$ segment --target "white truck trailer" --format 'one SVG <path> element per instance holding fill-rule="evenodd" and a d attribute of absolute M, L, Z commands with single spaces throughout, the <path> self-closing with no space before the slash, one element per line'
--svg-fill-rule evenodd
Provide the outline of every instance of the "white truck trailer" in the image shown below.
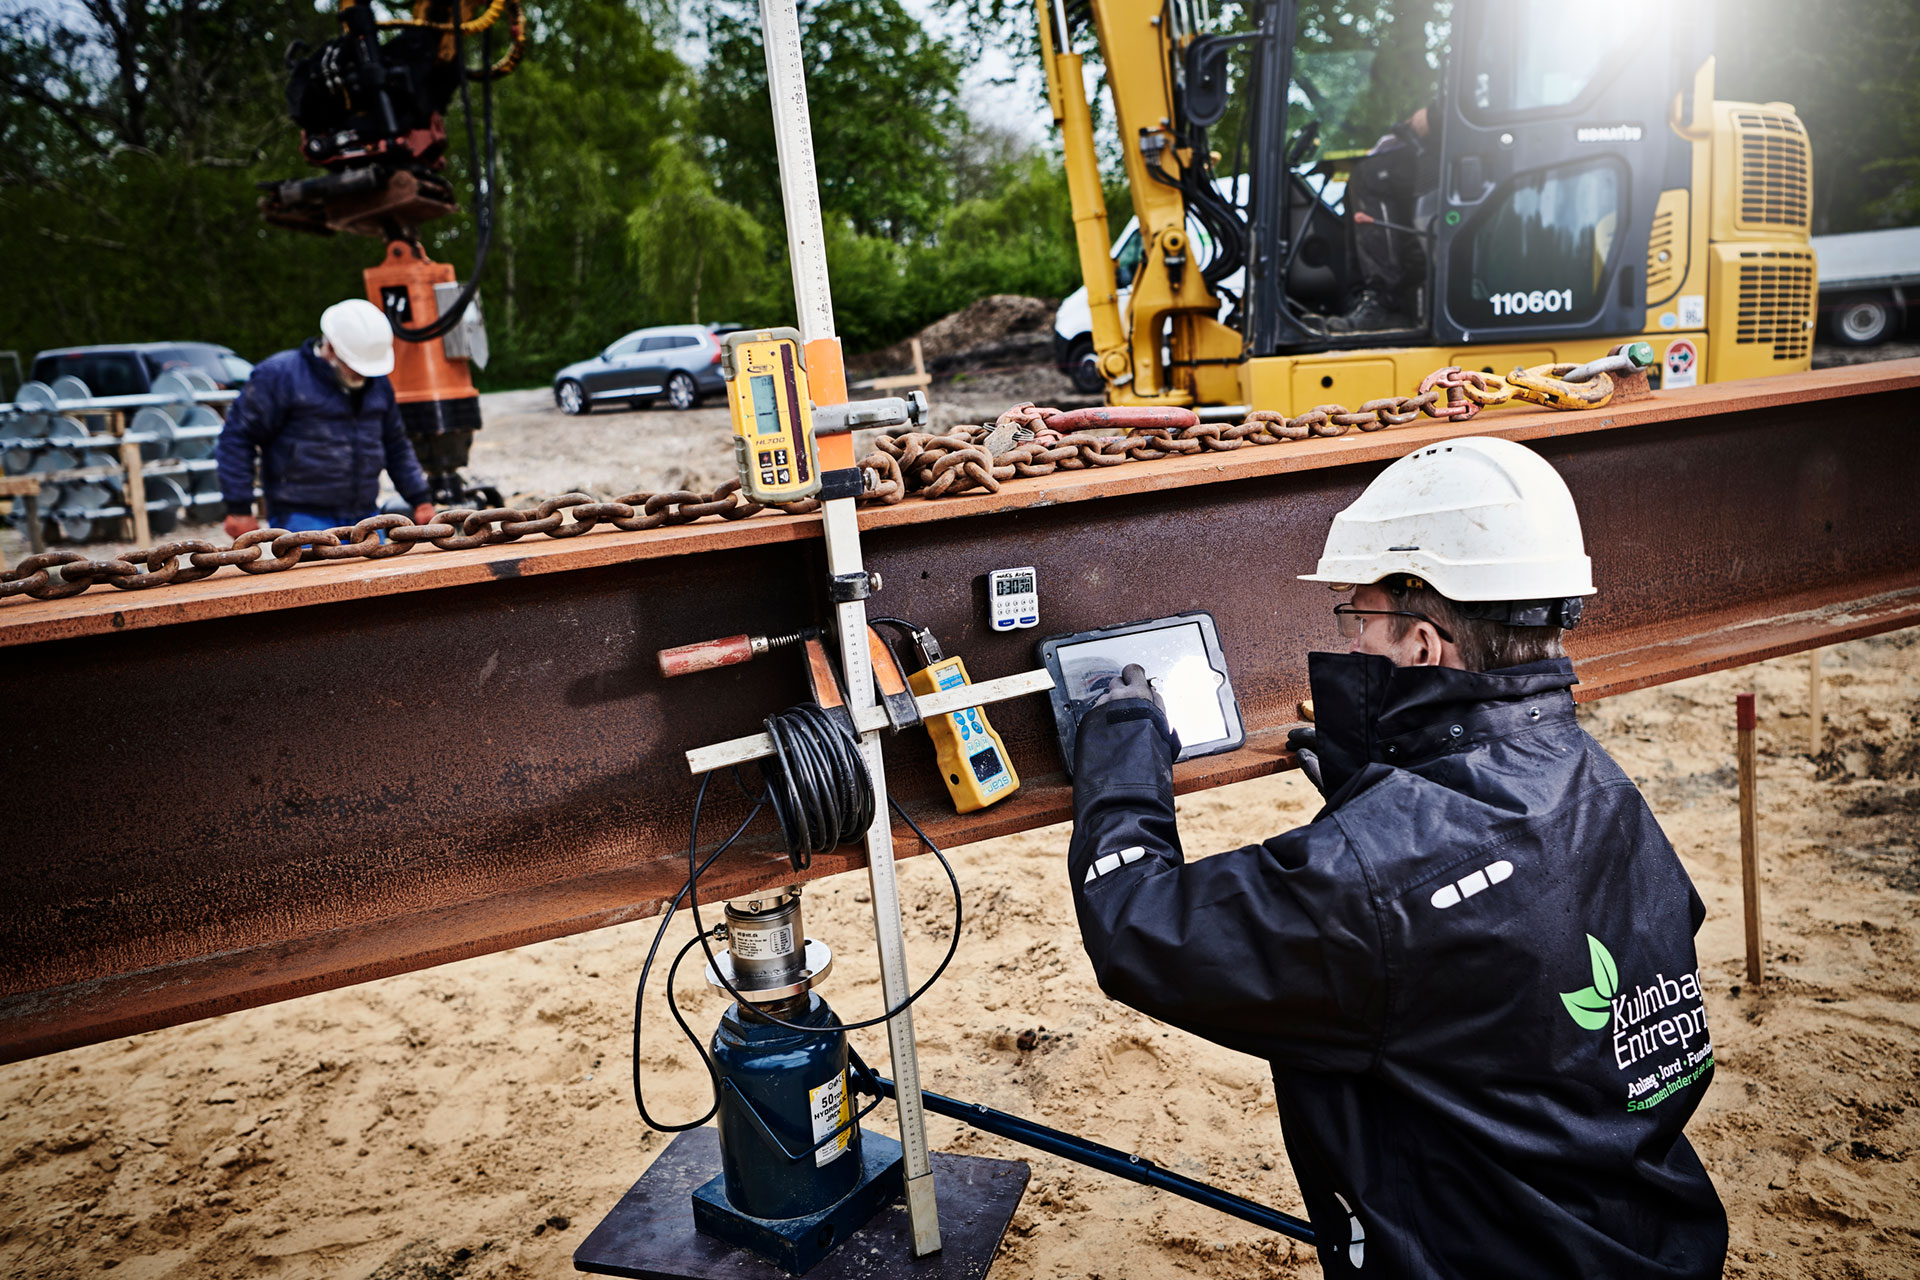
<path fill-rule="evenodd" d="M 1920 227 L 1894 229 L 1811 237 L 1818 263 L 1819 307 L 1831 340 L 1844 346 L 1872 346 L 1899 336 L 1904 329 L 1911 300 L 1920 303 Z"/>

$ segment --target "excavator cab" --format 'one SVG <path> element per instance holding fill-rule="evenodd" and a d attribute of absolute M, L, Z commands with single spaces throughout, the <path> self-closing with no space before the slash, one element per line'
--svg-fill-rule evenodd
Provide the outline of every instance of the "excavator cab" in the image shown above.
<path fill-rule="evenodd" d="M 1432 369 L 1457 365 L 1490 372 L 1593 359 L 1622 341 L 1647 341 L 1659 357 L 1651 376 L 1667 387 L 1806 369 L 1810 356 L 1816 266 L 1808 240 L 1812 164 L 1805 129 L 1788 103 L 1730 103 L 1713 98 L 1712 7 L 1628 0 L 1260 0 L 1215 11 L 1207 0 L 1037 0 L 1050 96 L 1062 131 L 1091 328 L 1086 370 L 1103 380 L 1111 403 L 1286 409 L 1410 394 Z M 1140 260 L 1124 296 L 1115 288 L 1093 126 L 1075 44 L 1090 26 L 1099 39 L 1139 230 Z M 1191 226 L 1205 228 L 1214 252 L 1196 256 Z"/>
<path fill-rule="evenodd" d="M 1247 81 L 1253 199 L 1244 213 L 1250 246 L 1244 335 L 1250 356 L 1364 346 L 1504 342 L 1637 332 L 1647 314 L 1647 236 L 1663 191 L 1692 186 L 1693 145 L 1667 126 L 1670 112 L 1689 120 L 1695 71 L 1708 56 L 1708 19 L 1647 0 L 1474 0 L 1470 3 L 1320 4 L 1278 0 L 1257 10 Z M 1323 147 L 1322 183 L 1344 182 L 1341 235 L 1298 226 L 1301 151 Z M 1294 268 L 1314 252 L 1347 289 L 1341 308 L 1299 289 Z"/>
<path fill-rule="evenodd" d="M 1694 146 L 1666 125 L 1675 98 L 1690 98 L 1694 72 L 1707 55 L 1705 30 L 1684 21 L 1685 7 L 1644 0 L 1483 0 L 1458 8 L 1441 145 L 1439 201 L 1444 210 L 1434 227 L 1434 336 L 1442 343 L 1624 333 L 1639 330 L 1646 315 L 1649 235 L 1663 191 L 1690 188 Z M 1577 57 L 1568 56 L 1571 32 L 1579 32 Z M 1679 119 L 1692 115 L 1682 101 Z"/>

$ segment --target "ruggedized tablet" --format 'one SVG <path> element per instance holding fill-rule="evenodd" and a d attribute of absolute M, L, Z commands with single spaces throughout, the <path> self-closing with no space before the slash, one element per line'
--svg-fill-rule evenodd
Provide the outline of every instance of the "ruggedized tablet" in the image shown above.
<path fill-rule="evenodd" d="M 1074 748 L 1080 719 L 1131 662 L 1140 664 L 1165 705 L 1169 722 L 1181 740 L 1177 761 L 1233 750 L 1244 744 L 1245 734 L 1212 615 L 1202 610 L 1168 617 L 1044 639 L 1039 646 L 1040 659 L 1055 681 L 1051 696 L 1063 760 L 1070 776 L 1074 769 Z"/>

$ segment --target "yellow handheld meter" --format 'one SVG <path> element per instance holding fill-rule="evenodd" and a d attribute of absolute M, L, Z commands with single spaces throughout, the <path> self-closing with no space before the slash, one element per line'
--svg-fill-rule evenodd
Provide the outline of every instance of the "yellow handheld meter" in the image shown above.
<path fill-rule="evenodd" d="M 1020 784 L 1001 738 L 986 719 L 983 708 L 974 707 L 929 718 L 926 723 L 943 777 L 959 814 L 981 809 L 1014 793 Z M 908 677 L 911 691 L 921 696 L 971 683 L 961 658 L 947 656 Z"/>
<path fill-rule="evenodd" d="M 809 390 L 800 335 L 792 328 L 737 331 L 724 336 L 722 370 L 727 383 L 738 474 L 744 493 L 757 502 L 788 502 L 814 496 L 821 488 Z"/>

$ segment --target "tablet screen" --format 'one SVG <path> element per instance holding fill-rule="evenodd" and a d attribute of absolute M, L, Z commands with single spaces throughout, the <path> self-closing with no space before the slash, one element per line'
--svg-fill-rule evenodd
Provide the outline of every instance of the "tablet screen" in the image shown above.
<path fill-rule="evenodd" d="M 1068 700 L 1077 704 L 1101 695 L 1129 663 L 1139 663 L 1165 704 L 1169 722 L 1184 746 L 1194 747 L 1232 737 L 1218 694 L 1224 678 L 1211 664 L 1201 627 L 1196 621 L 1177 625 L 1060 645 L 1056 651 Z"/>

